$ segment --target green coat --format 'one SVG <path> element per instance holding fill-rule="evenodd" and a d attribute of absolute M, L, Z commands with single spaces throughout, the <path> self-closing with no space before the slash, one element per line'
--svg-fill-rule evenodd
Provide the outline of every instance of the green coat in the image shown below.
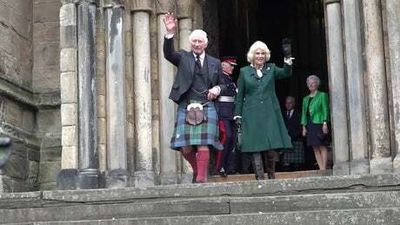
<path fill-rule="evenodd" d="M 319 91 L 317 91 L 317 92 L 310 103 L 309 110 L 310 112 L 311 122 L 315 124 L 321 124 L 324 122 L 328 122 L 329 120 L 329 101 L 327 93 Z M 307 118 L 307 109 L 310 99 L 310 95 L 303 97 L 301 124 L 305 126 L 308 123 Z"/>
<path fill-rule="evenodd" d="M 291 141 L 287 130 L 283 120 L 279 102 L 276 96 L 275 89 L 275 80 L 291 76 L 292 72 L 292 67 L 286 64 L 281 69 L 272 63 L 267 63 L 262 70 L 263 75 L 260 80 L 257 78 L 256 71 L 253 67 L 249 66 L 241 68 L 238 83 L 238 92 L 235 103 L 235 115 L 242 116 L 242 127 L 241 146 L 242 152 L 258 152 L 267 150 L 292 147 Z"/>

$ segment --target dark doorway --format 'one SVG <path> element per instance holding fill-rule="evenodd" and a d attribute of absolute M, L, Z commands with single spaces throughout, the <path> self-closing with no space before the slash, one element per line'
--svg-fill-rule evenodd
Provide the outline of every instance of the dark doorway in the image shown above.
<path fill-rule="evenodd" d="M 281 46 L 282 39 L 288 37 L 292 42 L 292 50 L 295 62 L 292 78 L 277 81 L 276 86 L 277 95 L 282 107 L 286 96 L 290 95 L 296 97 L 297 109 L 301 108 L 302 98 L 309 93 L 305 82 L 307 77 L 312 74 L 318 75 L 321 80 L 320 90 L 324 91 L 329 93 L 327 65 L 327 60 L 324 15 L 324 5 L 323 0 L 205 0 L 203 13 L 204 23 L 204 28 L 209 35 L 210 43 L 207 51 L 213 55 L 220 56 L 237 56 L 239 63 L 238 68 L 248 65 L 246 54 L 251 44 L 258 40 L 265 42 L 271 51 L 271 61 L 282 67 L 283 61 Z M 311 149 L 305 151 L 306 165 L 311 166 L 304 169 L 313 169 L 314 154 Z M 238 76 L 239 70 L 237 69 L 234 75 Z"/>
<path fill-rule="evenodd" d="M 320 90 L 328 91 L 327 63 L 325 33 L 323 0 L 207 0 L 204 9 L 204 28 L 208 33 L 210 37 L 210 43 L 209 50 L 213 55 L 222 56 L 236 56 L 239 61 L 239 67 L 247 65 L 246 55 L 249 47 L 255 40 L 260 40 L 266 43 L 271 51 L 271 61 L 281 66 L 282 62 L 281 40 L 286 37 L 292 40 L 292 50 L 295 58 L 294 77 L 277 82 L 277 96 L 282 103 L 286 95 L 290 95 L 295 96 L 299 105 L 303 96 L 305 96 L 308 92 L 305 82 L 308 75 L 315 74 L 319 76 L 321 80 Z"/>

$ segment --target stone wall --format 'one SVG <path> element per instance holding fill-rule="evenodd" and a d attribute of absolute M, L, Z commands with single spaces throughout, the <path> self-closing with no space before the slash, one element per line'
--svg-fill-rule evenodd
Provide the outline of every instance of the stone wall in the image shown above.
<path fill-rule="evenodd" d="M 32 83 L 31 71 L 32 65 L 32 60 L 31 56 L 32 52 L 32 43 L 31 39 L 32 33 L 32 0 L 19 0 L 15 1 L 11 0 L 6 0 L 4 1 L 0 1 L 0 36 L 1 40 L 0 45 L 0 73 L 1 77 L 18 85 L 23 88 L 30 88 Z"/>
<path fill-rule="evenodd" d="M 61 2 L 56 0 L 33 0 L 33 58 L 32 81 L 32 90 L 38 101 L 37 123 L 36 136 L 41 139 L 40 164 L 40 189 L 51 189 L 55 187 L 55 182 L 56 176 L 60 169 L 61 163 L 61 128 L 60 105 L 60 86 L 59 63 L 59 44 L 60 40 L 59 17 L 59 11 L 61 6 Z"/>
<path fill-rule="evenodd" d="M 39 154 L 39 143 L 34 134 L 36 126 L 35 119 L 36 115 L 36 111 L 34 96 L 31 91 L 32 85 L 32 68 L 33 64 L 32 57 L 32 0 L 19 0 L 17 1 L 7 0 L 0 2 L 0 36 L 1 40 L 0 47 L 0 135 L 6 135 L 11 137 L 13 141 L 12 153 L 9 161 L 2 172 L 0 170 L 0 192 L 5 191 L 19 191 L 34 190 L 38 188 Z"/>
<path fill-rule="evenodd" d="M 61 144 L 60 137 L 61 130 L 60 119 L 59 50 L 59 10 L 61 2 L 52 0 L 6 0 L 0 2 L 0 36 L 1 40 L 0 47 L 0 135 L 10 136 L 13 140 L 12 155 L 4 170 L 0 172 L 0 192 L 30 191 L 39 189 L 41 183 L 43 189 L 52 188 L 55 183 L 55 178 L 60 166 L 60 149 Z"/>

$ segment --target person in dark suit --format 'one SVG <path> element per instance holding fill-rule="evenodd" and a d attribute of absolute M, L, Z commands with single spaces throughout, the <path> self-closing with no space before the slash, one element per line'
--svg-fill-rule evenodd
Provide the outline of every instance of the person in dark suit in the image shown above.
<path fill-rule="evenodd" d="M 300 115 L 301 115 L 295 107 L 296 103 L 295 102 L 295 98 L 291 96 L 287 96 L 285 102 L 285 109 L 283 112 L 283 116 L 285 124 L 288 130 L 288 132 L 292 142 L 293 148 L 289 151 L 284 152 L 282 161 L 285 165 L 289 166 L 290 170 L 299 170 L 300 165 L 304 163 L 304 150 L 302 134 L 302 127 L 300 123 Z"/>
<path fill-rule="evenodd" d="M 177 25 L 177 20 L 172 13 L 167 13 L 164 18 L 164 22 L 167 33 L 165 36 L 163 47 L 164 57 L 170 62 L 177 67 L 177 73 L 170 94 L 169 98 L 178 104 L 175 127 L 171 141 L 171 148 L 175 150 L 179 150 L 192 167 L 193 171 L 193 182 L 200 183 L 207 182 L 208 166 L 210 156 L 209 151 L 210 147 L 222 151 L 223 147 L 219 140 L 219 131 L 217 125 L 217 114 L 213 100 L 217 98 L 221 91 L 225 91 L 225 86 L 221 80 L 222 69 L 219 60 L 205 53 L 208 41 L 206 32 L 202 30 L 195 30 L 190 34 L 189 39 L 191 51 L 180 50 L 176 51 L 173 44 L 173 39 Z M 195 125 L 186 119 L 187 112 L 191 107 L 202 108 L 204 113 L 201 123 Z"/>
<path fill-rule="evenodd" d="M 221 93 L 216 102 L 216 106 L 219 119 L 219 127 L 223 134 L 223 141 L 221 141 L 224 147 L 224 151 L 218 151 L 217 156 L 215 169 L 220 175 L 225 177 L 229 173 L 236 169 L 234 163 L 233 155 L 232 152 L 234 148 L 235 142 L 235 121 L 233 120 L 235 107 L 234 102 L 234 98 L 236 94 L 236 87 L 235 83 L 232 78 L 233 70 L 236 65 L 236 59 L 233 57 L 223 57 L 221 64 L 223 73 L 221 79 L 226 86 L 226 90 Z"/>
<path fill-rule="evenodd" d="M 320 80 L 318 76 L 314 75 L 310 75 L 306 81 L 310 94 L 303 98 L 302 106 L 302 110 L 301 123 L 303 127 L 302 131 L 303 135 L 307 140 L 307 146 L 313 147 L 314 154 L 320 170 L 326 170 L 327 166 L 328 156 L 328 151 L 327 147 L 330 143 L 328 123 L 330 119 L 329 112 L 329 101 L 328 94 L 324 92 L 318 90 L 320 84 Z"/>

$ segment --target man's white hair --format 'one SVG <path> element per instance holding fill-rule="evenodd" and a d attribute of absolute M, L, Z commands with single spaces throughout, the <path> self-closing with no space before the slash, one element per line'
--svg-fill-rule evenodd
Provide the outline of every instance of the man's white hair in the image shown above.
<path fill-rule="evenodd" d="M 204 31 L 200 29 L 195 29 L 197 30 L 193 30 L 189 36 L 189 40 L 191 43 L 193 39 L 197 38 L 202 39 L 205 43 L 206 45 L 208 42 L 207 33 Z"/>

